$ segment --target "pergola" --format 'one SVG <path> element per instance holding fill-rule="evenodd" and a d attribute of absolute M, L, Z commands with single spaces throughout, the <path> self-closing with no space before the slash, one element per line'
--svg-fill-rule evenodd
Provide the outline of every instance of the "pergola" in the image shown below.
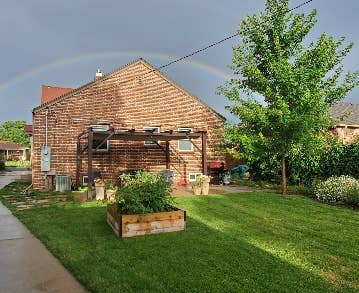
<path fill-rule="evenodd" d="M 207 132 L 205 131 L 189 132 L 178 132 L 171 130 L 157 133 L 149 130 L 143 131 L 137 131 L 133 129 L 117 131 L 113 129 L 105 131 L 94 131 L 91 127 L 77 136 L 77 152 L 76 175 L 76 187 L 80 187 L 80 178 L 81 156 L 87 149 L 88 157 L 88 198 L 92 200 L 92 196 L 91 192 L 93 184 L 93 153 L 100 149 L 109 140 L 132 141 L 153 141 L 157 146 L 163 150 L 165 155 L 166 169 L 170 169 L 170 155 L 169 142 L 173 140 L 190 139 L 201 138 L 201 147 L 199 147 L 191 140 L 190 140 L 194 147 L 200 151 L 202 155 L 202 173 L 206 175 L 207 173 L 207 158 L 206 154 Z M 81 148 L 81 139 L 85 139 L 87 138 L 87 145 L 83 148 Z M 101 141 L 94 150 L 91 146 L 92 146 L 94 140 Z M 165 142 L 165 146 L 161 146 L 160 142 Z"/>

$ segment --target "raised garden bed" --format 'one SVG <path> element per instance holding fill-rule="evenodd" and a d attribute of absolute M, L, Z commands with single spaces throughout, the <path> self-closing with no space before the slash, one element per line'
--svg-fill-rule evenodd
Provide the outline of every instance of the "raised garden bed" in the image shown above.
<path fill-rule="evenodd" d="M 118 213 L 118 209 L 117 204 L 109 204 L 107 207 L 107 220 L 117 237 L 130 237 L 142 235 L 153 234 L 168 232 L 173 232 L 185 230 L 186 222 L 186 211 L 179 209 L 167 212 L 163 212 L 147 214 L 122 215 Z"/>

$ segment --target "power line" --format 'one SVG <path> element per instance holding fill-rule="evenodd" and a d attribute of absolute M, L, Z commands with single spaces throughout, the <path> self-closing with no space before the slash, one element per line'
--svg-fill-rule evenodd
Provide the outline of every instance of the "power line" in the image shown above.
<path fill-rule="evenodd" d="M 140 74 L 134 77 L 124 81 L 118 83 L 116 86 L 122 85 L 135 80 L 137 79 L 138 80 L 147 75 L 160 70 L 176 63 L 195 55 L 204 51 L 210 48 L 218 45 L 222 43 L 239 35 L 238 31 L 237 33 L 231 35 L 211 44 L 207 46 L 192 52 L 192 53 L 186 55 L 170 62 L 161 66 L 157 67 L 154 68 L 146 73 L 142 74 Z M 295 10 L 308 4 L 314 0 L 308 0 L 282 13 L 278 14 L 278 16 L 280 15 L 284 15 Z"/>
<path fill-rule="evenodd" d="M 197 50 L 189 54 L 179 58 L 164 65 L 158 67 L 154 69 L 155 70 L 153 71 L 162 69 L 180 61 L 181 61 L 190 57 L 206 50 L 210 48 L 218 45 L 224 42 L 237 36 L 239 34 L 238 32 L 234 34 L 229 36 L 222 39 L 203 48 Z M 307 1 L 302 3 L 282 13 L 278 14 L 278 16 L 287 14 L 288 13 L 306 5 L 313 1 L 314 0 L 309 0 Z"/>

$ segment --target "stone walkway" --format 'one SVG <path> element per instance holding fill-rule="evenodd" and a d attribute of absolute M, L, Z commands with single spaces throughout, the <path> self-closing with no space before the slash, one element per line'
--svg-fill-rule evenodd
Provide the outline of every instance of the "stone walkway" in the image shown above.
<path fill-rule="evenodd" d="M 8 293 L 23 292 L 86 292 L 82 285 L 76 280 L 44 246 L 38 239 L 34 237 L 28 229 L 5 207 L 0 202 L 0 292 Z M 27 171 L 13 171 L 15 172 L 4 173 L 0 174 L 0 189 L 6 185 L 25 175 Z"/>

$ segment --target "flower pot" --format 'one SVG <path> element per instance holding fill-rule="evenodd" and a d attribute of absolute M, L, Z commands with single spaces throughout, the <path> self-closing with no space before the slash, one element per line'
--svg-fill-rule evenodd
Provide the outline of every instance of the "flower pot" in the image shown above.
<path fill-rule="evenodd" d="M 202 186 L 202 187 L 201 191 L 202 195 L 208 195 L 209 191 L 209 182 L 204 182 Z"/>
<path fill-rule="evenodd" d="M 95 183 L 96 196 L 96 200 L 104 200 L 105 190 L 105 185 L 103 184 L 97 184 Z"/>
<path fill-rule="evenodd" d="M 194 185 L 193 188 L 193 194 L 196 195 L 200 195 L 201 193 L 201 186 L 198 186 Z"/>

